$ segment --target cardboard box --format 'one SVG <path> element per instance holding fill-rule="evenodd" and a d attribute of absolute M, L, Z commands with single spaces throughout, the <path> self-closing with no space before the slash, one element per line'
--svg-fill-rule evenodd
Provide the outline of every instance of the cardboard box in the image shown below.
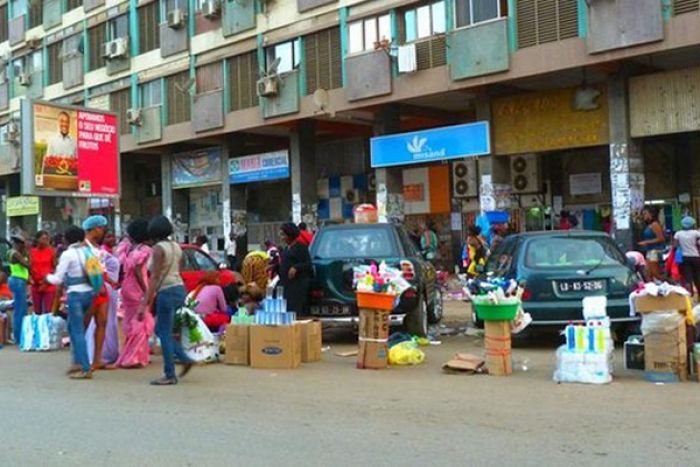
<path fill-rule="evenodd" d="M 497 376 L 507 376 L 512 374 L 512 359 L 511 350 L 487 350 L 486 355 L 486 366 L 490 375 Z"/>
<path fill-rule="evenodd" d="M 648 373 L 664 373 L 677 375 L 681 381 L 686 381 L 688 377 L 687 349 L 686 332 L 686 324 L 684 320 L 675 331 L 669 332 L 656 332 L 647 334 L 644 338 L 644 351 L 645 371 Z"/>
<path fill-rule="evenodd" d="M 388 365 L 388 346 L 386 340 L 382 342 L 377 342 L 374 340 L 367 341 L 360 337 L 358 356 L 356 368 L 363 369 L 385 369 Z"/>
<path fill-rule="evenodd" d="M 639 297 L 634 300 L 635 308 L 638 313 L 643 313 L 666 312 L 673 310 L 678 310 L 684 313 L 687 306 L 687 297 L 680 294 L 672 293 L 665 297 L 661 297 L 647 296 Z"/>
<path fill-rule="evenodd" d="M 307 320 L 297 322 L 299 323 L 301 335 L 301 361 L 304 363 L 315 362 L 321 360 L 322 346 L 322 326 L 321 321 Z"/>
<path fill-rule="evenodd" d="M 359 337 L 377 339 L 388 339 L 389 331 L 389 316 L 390 312 L 381 310 L 367 309 L 359 309 L 359 315 L 360 319 L 359 324 Z"/>
<path fill-rule="evenodd" d="M 261 369 L 290 369 L 297 368 L 301 362 L 301 334 L 299 325 L 295 324 L 287 326 L 250 325 L 250 359 L 251 367 Z"/>
<path fill-rule="evenodd" d="M 231 365 L 250 365 L 250 325 L 234 325 L 232 324 L 226 327 L 225 338 L 225 347 L 226 351 L 224 355 L 224 363 Z"/>
<path fill-rule="evenodd" d="M 507 350 L 511 350 L 511 325 L 509 321 L 484 321 L 485 329 L 485 340 L 484 340 L 486 349 Z"/>

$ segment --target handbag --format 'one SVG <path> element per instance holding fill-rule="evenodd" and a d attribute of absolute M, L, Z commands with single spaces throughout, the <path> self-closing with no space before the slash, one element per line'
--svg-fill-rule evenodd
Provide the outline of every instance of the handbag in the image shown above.
<path fill-rule="evenodd" d="M 683 263 L 683 257 L 682 250 L 680 247 L 676 247 L 674 251 L 674 259 L 677 265 Z"/>

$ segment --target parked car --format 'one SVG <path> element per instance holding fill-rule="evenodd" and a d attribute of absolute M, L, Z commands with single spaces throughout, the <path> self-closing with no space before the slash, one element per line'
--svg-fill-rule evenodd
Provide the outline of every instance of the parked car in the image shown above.
<path fill-rule="evenodd" d="M 345 224 L 324 227 L 316 235 L 310 249 L 314 268 L 314 276 L 311 289 L 311 314 L 325 322 L 356 324 L 358 320 L 358 312 L 353 284 L 353 268 L 358 265 L 385 262 L 389 266 L 401 268 L 412 287 L 403 293 L 396 308 L 391 312 L 391 325 L 403 325 L 408 332 L 422 336 L 427 334 L 429 323 L 437 323 L 442 318 L 443 308 L 442 298 L 434 266 L 422 257 L 402 226 L 391 224 Z"/>
<path fill-rule="evenodd" d="M 638 317 L 630 317 L 628 296 L 638 285 L 640 278 L 633 270 L 622 251 L 607 234 L 593 231 L 549 231 L 513 235 L 506 238 L 490 257 L 486 266 L 486 274 L 509 279 L 515 279 L 524 284 L 523 309 L 532 315 L 534 325 L 552 325 L 561 326 L 571 321 L 582 322 L 582 299 L 587 296 L 605 295 L 608 299 L 607 311 L 612 323 L 623 325 L 638 321 Z"/>
<path fill-rule="evenodd" d="M 195 245 L 190 245 L 186 244 L 181 246 L 183 251 L 183 255 L 181 267 L 181 275 L 188 292 L 192 291 L 207 272 L 217 272 L 222 286 L 226 286 L 235 282 L 235 276 L 233 272 L 227 269 L 225 263 L 218 263 L 208 254 Z"/>

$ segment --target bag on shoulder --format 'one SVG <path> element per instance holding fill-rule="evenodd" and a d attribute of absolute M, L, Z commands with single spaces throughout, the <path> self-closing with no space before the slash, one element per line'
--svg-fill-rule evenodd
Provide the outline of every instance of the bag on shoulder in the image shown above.
<path fill-rule="evenodd" d="M 89 283 L 95 293 L 99 293 L 102 289 L 104 285 L 104 269 L 98 257 L 92 252 L 90 248 L 85 248 L 85 260 L 84 269 Z"/>

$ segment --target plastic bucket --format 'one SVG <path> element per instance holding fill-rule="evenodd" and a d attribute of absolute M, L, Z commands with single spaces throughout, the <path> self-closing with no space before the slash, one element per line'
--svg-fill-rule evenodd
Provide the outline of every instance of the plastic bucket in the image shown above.
<path fill-rule="evenodd" d="M 519 303 L 513 304 L 482 304 L 474 303 L 474 308 L 479 319 L 483 321 L 510 321 L 514 320 L 520 305 Z"/>
<path fill-rule="evenodd" d="M 367 292 L 356 292 L 357 304 L 358 308 L 367 308 L 371 309 L 392 311 L 394 308 L 394 304 L 396 297 L 395 295 L 377 293 Z"/>

